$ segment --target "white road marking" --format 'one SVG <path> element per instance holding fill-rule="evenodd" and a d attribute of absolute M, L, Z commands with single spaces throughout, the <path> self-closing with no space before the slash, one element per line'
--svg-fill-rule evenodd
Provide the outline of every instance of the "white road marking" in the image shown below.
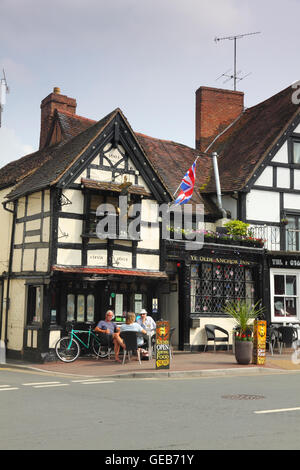
<path fill-rule="evenodd" d="M 20 389 L 16 387 L 10 387 L 8 388 L 2 388 L 1 387 L 0 392 L 5 391 L 16 390 Z"/>
<path fill-rule="evenodd" d="M 83 385 L 94 384 L 99 384 L 114 383 L 114 381 L 98 381 L 100 380 L 96 381 L 84 382 L 80 383 Z"/>
<path fill-rule="evenodd" d="M 24 383 L 21 385 L 26 386 L 44 385 L 57 384 L 61 383 L 60 382 L 54 381 L 55 382 L 51 381 L 53 382 L 42 382 L 28 383 Z"/>
<path fill-rule="evenodd" d="M 268 410 L 254 411 L 255 414 L 260 414 L 277 413 L 282 412 L 295 411 L 299 411 L 300 409 L 300 407 L 295 407 L 293 408 L 286 408 L 278 409 Z"/>
<path fill-rule="evenodd" d="M 0 388 L 9 387 L 11 386 L 9 385 L 0 385 Z"/>
<path fill-rule="evenodd" d="M 56 387 L 69 386 L 69 384 L 55 383 L 57 384 L 52 383 L 54 384 L 40 385 L 34 385 L 33 388 L 45 388 Z"/>
<path fill-rule="evenodd" d="M 99 379 L 93 378 L 95 379 L 86 379 L 76 380 L 72 380 L 73 383 L 81 383 L 83 384 L 88 383 L 113 383 L 116 381 L 103 381 L 103 379 Z"/>

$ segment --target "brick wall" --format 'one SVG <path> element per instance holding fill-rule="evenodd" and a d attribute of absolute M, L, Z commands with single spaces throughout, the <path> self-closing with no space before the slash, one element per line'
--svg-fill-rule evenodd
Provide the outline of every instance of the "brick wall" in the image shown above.
<path fill-rule="evenodd" d="M 55 109 L 61 112 L 67 112 L 75 115 L 77 105 L 76 100 L 65 95 L 61 95 L 59 88 L 54 88 L 53 92 L 43 99 L 41 103 L 41 120 L 40 143 L 40 149 L 44 147 L 47 141 L 47 139 L 52 122 Z"/>
<path fill-rule="evenodd" d="M 196 92 L 196 142 L 195 144 L 197 149 L 204 151 L 214 138 L 242 113 L 244 104 L 244 93 L 242 92 L 227 90 L 205 87 L 200 87 Z"/>

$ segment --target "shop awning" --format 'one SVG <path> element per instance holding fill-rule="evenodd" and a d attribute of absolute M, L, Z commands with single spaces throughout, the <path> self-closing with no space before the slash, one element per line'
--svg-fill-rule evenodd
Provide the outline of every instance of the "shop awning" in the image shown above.
<path fill-rule="evenodd" d="M 73 267 L 58 265 L 53 265 L 51 270 L 55 272 L 74 273 L 91 274 L 112 275 L 133 276 L 137 276 L 145 278 L 162 279 L 167 279 L 168 277 L 165 272 L 159 272 L 138 270 L 110 268 L 78 267 Z"/>

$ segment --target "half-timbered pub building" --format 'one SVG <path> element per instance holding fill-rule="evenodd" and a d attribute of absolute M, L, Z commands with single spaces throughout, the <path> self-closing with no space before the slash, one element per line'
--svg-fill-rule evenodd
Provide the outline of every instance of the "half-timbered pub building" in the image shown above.
<path fill-rule="evenodd" d="M 1 307 L 0 316 L 1 339 L 5 342 L 8 355 L 39 361 L 52 360 L 55 343 L 65 331 L 67 323 L 94 324 L 104 317 L 106 309 L 111 308 L 121 322 L 125 311 L 139 312 L 143 307 L 156 319 L 166 319 L 176 328 L 173 343 L 180 349 L 202 349 L 206 342 L 204 325 L 212 322 L 232 331 L 233 323 L 223 312 L 224 302 L 234 299 L 262 300 L 267 307 L 266 314 L 268 321 L 278 319 L 279 297 L 285 313 L 293 310 L 296 319 L 299 315 L 299 268 L 296 253 L 299 249 L 298 217 L 300 190 L 298 110 L 290 101 L 291 87 L 256 107 L 245 110 L 241 92 L 200 87 L 196 94 L 196 148 L 171 141 L 154 138 L 134 131 L 121 110 L 116 109 L 100 120 L 94 121 L 76 114 L 76 100 L 63 95 L 57 87 L 41 103 L 41 126 L 39 150 L 8 164 L 0 170 L 1 221 L 0 266 Z M 165 238 L 161 208 L 171 204 L 182 177 L 199 155 L 196 170 L 196 183 L 191 205 L 201 204 L 204 209 L 204 246 L 186 249 L 186 241 L 175 236 L 176 230 L 175 217 L 169 220 L 169 236 Z M 226 236 L 223 224 L 231 218 L 249 222 L 266 244 L 250 239 L 246 243 L 230 242 Z M 211 154 L 217 151 L 222 194 L 218 193 Z M 97 229 L 105 217 L 116 230 L 105 235 Z M 291 250 L 294 264 L 287 267 L 285 262 Z M 280 219 L 288 219 L 288 226 L 283 226 Z"/>

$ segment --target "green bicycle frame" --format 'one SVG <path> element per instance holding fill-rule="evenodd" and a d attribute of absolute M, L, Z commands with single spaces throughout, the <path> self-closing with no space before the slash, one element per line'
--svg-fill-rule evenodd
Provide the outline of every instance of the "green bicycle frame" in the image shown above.
<path fill-rule="evenodd" d="M 92 335 L 96 340 L 99 344 L 100 343 L 97 337 L 91 329 L 87 331 L 88 330 L 76 330 L 72 329 L 70 333 L 70 342 L 68 348 L 69 349 L 70 349 L 72 342 L 72 341 L 74 337 L 87 349 L 90 347 L 90 341 Z M 78 333 L 84 333 L 88 334 L 88 339 L 87 344 L 75 334 Z"/>

